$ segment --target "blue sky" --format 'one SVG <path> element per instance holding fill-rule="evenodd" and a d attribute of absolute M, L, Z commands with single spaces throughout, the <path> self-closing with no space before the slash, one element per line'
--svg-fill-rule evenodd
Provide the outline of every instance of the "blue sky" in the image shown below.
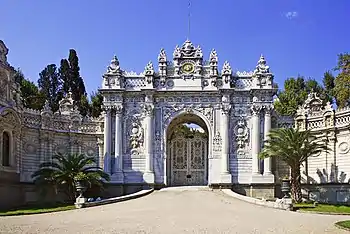
<path fill-rule="evenodd" d="M 0 37 L 10 50 L 8 57 L 10 63 L 15 67 L 21 67 L 26 77 L 35 82 L 38 78 L 38 73 L 47 65 L 51 63 L 59 64 L 61 58 L 67 57 L 70 48 L 76 49 L 80 60 L 81 74 L 84 78 L 86 87 L 89 93 L 101 85 L 101 76 L 115 53 L 117 55 L 123 69 L 141 72 L 150 60 L 156 65 L 159 50 L 163 47 L 171 59 L 176 44 L 181 44 L 187 39 L 188 0 L 139 0 L 89 1 L 75 0 L 47 1 L 43 0 L 27 1 L 1 0 L 0 5 L 2 22 L 0 28 Z M 320 80 L 325 71 L 334 67 L 337 61 L 337 53 L 350 52 L 350 0 L 344 0 L 235 0 L 192 0 L 190 40 L 196 45 L 200 44 L 207 59 L 212 48 L 218 51 L 220 70 L 224 61 L 228 60 L 235 71 L 253 70 L 261 53 L 264 54 L 275 76 L 275 80 L 281 87 L 285 78 L 299 74 Z"/>

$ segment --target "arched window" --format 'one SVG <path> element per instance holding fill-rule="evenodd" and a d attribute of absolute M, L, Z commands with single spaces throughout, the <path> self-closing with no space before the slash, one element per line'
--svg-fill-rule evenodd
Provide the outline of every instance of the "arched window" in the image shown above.
<path fill-rule="evenodd" d="M 2 146 L 2 154 L 3 152 L 2 159 L 2 165 L 5 166 L 10 166 L 10 136 L 8 132 L 3 132 L 2 141 L 3 139 Z"/>

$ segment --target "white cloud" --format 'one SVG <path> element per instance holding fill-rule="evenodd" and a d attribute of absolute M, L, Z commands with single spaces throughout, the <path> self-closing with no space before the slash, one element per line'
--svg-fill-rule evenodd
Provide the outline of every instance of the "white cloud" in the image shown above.
<path fill-rule="evenodd" d="M 287 12 L 285 15 L 286 18 L 291 19 L 296 18 L 298 16 L 298 12 L 294 11 L 289 11 L 291 12 Z"/>

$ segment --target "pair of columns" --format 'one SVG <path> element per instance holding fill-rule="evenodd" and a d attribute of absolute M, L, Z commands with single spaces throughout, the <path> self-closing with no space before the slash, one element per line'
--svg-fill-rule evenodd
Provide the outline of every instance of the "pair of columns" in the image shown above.
<path fill-rule="evenodd" d="M 104 131 L 104 150 L 103 148 L 104 168 L 105 172 L 112 174 L 114 173 L 118 174 L 122 174 L 122 169 L 123 171 L 122 164 L 123 166 L 122 151 L 122 106 L 114 109 L 109 109 L 105 110 Z M 115 112 L 115 163 L 114 168 L 111 168 L 111 163 L 112 141 L 112 110 L 116 111 Z"/>
<path fill-rule="evenodd" d="M 116 182 L 123 182 L 123 153 L 122 149 L 123 136 L 122 138 L 123 130 L 122 132 L 123 108 L 121 104 L 111 109 L 105 110 L 104 135 L 104 147 L 103 151 L 104 165 L 105 171 L 112 174 L 112 179 Z M 144 118 L 145 136 L 145 169 L 144 178 L 145 182 L 150 183 L 154 183 L 153 162 L 153 149 L 152 145 L 153 135 L 153 123 L 154 121 L 153 116 L 153 112 L 154 108 L 152 104 L 145 104 L 143 107 Z M 112 141 L 112 111 L 116 112 L 115 113 L 115 161 L 114 168 L 111 168 L 110 161 L 111 163 Z"/>
<path fill-rule="evenodd" d="M 252 125 L 252 176 L 262 175 L 261 174 L 259 168 L 260 161 L 259 158 L 259 154 L 261 146 L 260 137 L 260 114 L 262 109 L 264 109 L 264 140 L 266 140 L 271 129 L 271 106 L 264 106 L 264 108 L 261 107 L 263 106 L 257 105 L 253 105 L 251 109 L 252 113 L 252 119 L 251 117 Z M 271 168 L 271 158 L 265 158 L 264 161 L 263 175 L 266 176 L 270 176 L 272 175 Z"/>
<path fill-rule="evenodd" d="M 221 110 L 221 128 L 222 140 L 221 163 L 221 175 L 227 175 L 226 178 L 222 178 L 223 182 L 230 183 L 229 159 L 229 146 L 230 142 L 229 135 L 229 113 L 232 106 L 228 103 L 223 103 Z M 260 139 L 260 118 L 261 106 L 254 105 L 252 108 L 252 176 L 260 175 L 259 165 L 260 161 L 258 156 L 260 151 L 261 144 Z M 271 106 L 265 106 L 264 111 L 265 114 L 264 119 L 264 140 L 266 140 L 269 132 L 271 129 Z M 268 177 L 272 177 L 271 166 L 271 158 L 265 158 L 264 161 L 263 175 Z"/>

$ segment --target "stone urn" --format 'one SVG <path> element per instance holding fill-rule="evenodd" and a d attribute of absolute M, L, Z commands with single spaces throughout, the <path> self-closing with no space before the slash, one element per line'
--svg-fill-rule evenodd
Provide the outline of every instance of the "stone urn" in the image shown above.
<path fill-rule="evenodd" d="M 289 198 L 290 196 L 291 187 L 290 184 L 290 180 L 286 178 L 284 178 L 283 180 L 282 178 L 281 190 L 284 195 L 284 198 Z"/>
<path fill-rule="evenodd" d="M 79 195 L 78 198 L 83 198 L 83 194 L 87 189 L 87 187 L 85 181 L 81 180 L 76 180 L 75 183 L 76 191 Z"/>

